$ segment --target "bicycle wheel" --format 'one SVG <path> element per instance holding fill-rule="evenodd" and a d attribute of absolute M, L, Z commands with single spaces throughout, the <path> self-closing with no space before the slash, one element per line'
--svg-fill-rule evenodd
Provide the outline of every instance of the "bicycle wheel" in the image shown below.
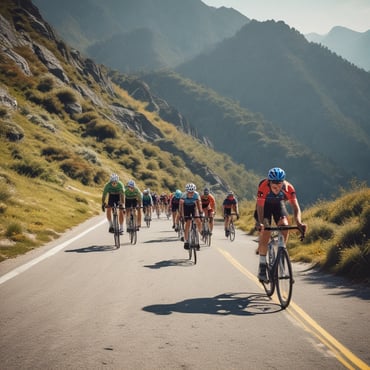
<path fill-rule="evenodd" d="M 231 220 L 229 227 L 229 235 L 230 241 L 234 241 L 235 239 L 235 227 L 232 221 Z"/>
<path fill-rule="evenodd" d="M 130 240 L 131 244 L 136 244 L 137 240 L 137 232 L 136 221 L 135 216 L 137 215 L 131 215 L 131 217 L 130 224 L 132 225 L 130 235 Z"/>
<path fill-rule="evenodd" d="M 294 283 L 291 264 L 287 250 L 285 248 L 281 248 L 278 253 L 277 259 L 277 278 L 276 282 L 277 286 L 277 294 L 282 308 L 285 309 L 289 304 L 292 296 L 293 284 Z"/>
<path fill-rule="evenodd" d="M 195 265 L 197 262 L 196 244 L 197 242 L 196 235 L 196 231 L 194 228 L 194 226 L 192 226 L 191 230 L 190 228 L 189 246 L 189 260 L 191 260 L 193 256 L 193 259 Z"/>
<path fill-rule="evenodd" d="M 267 262 L 267 273 L 268 281 L 262 281 L 263 286 L 267 295 L 269 297 L 273 295 L 275 288 L 275 284 L 276 278 L 274 274 L 275 251 L 273 245 L 269 244 L 268 246 L 266 258 Z"/>
<path fill-rule="evenodd" d="M 113 216 L 113 221 L 114 237 L 114 241 L 116 248 L 120 248 L 120 235 L 119 231 L 118 216 L 116 212 L 117 211 L 114 211 Z"/>

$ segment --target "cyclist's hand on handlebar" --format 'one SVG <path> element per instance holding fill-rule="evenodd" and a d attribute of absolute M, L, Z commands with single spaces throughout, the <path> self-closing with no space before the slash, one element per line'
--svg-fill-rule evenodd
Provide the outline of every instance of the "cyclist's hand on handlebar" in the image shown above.
<path fill-rule="evenodd" d="M 102 203 L 102 212 L 105 212 L 106 204 L 104 203 Z"/>
<path fill-rule="evenodd" d="M 263 232 L 264 230 L 264 224 L 256 222 L 255 227 L 256 230 L 260 232 Z"/>

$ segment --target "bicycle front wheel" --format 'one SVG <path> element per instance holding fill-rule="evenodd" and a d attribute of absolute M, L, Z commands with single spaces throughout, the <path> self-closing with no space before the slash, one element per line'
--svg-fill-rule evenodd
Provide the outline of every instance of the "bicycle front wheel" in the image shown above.
<path fill-rule="evenodd" d="M 230 241 L 234 241 L 235 239 L 235 227 L 233 223 L 234 222 L 230 222 L 229 229 L 229 235 Z"/>
<path fill-rule="evenodd" d="M 196 231 L 193 227 L 190 231 L 190 235 L 189 242 L 190 240 L 189 247 L 189 260 L 193 259 L 194 264 L 198 263 L 197 262 L 196 243 L 197 243 L 196 232 Z"/>
<path fill-rule="evenodd" d="M 119 215 L 115 214 L 113 216 L 113 222 L 114 236 L 114 240 L 116 248 L 120 248 L 120 235 L 119 231 L 118 216 Z"/>
<path fill-rule="evenodd" d="M 277 282 L 276 280 L 277 288 L 277 294 L 282 308 L 285 309 L 289 304 L 292 296 L 293 284 L 294 283 L 291 264 L 287 250 L 285 248 L 278 251 L 278 259 L 276 269 L 277 267 Z"/>

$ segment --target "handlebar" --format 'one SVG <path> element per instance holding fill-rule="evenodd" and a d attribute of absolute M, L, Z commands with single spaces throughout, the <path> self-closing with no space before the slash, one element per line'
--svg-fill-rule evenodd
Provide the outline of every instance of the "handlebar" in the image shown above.
<path fill-rule="evenodd" d="M 276 227 L 266 226 L 265 225 L 264 230 L 270 231 L 274 231 L 293 230 L 299 230 L 300 234 L 301 234 L 300 239 L 302 242 L 304 238 L 306 230 L 306 225 L 304 225 L 301 227 L 297 225 L 283 225 L 279 226 L 274 226 Z"/>

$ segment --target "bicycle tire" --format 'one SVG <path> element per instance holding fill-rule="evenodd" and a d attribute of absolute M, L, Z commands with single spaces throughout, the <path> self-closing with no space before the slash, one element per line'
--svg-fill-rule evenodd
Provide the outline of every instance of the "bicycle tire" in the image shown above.
<path fill-rule="evenodd" d="M 197 262 L 196 243 L 197 242 L 196 233 L 197 232 L 194 225 L 193 224 L 190 230 L 189 245 L 189 261 L 190 259 L 191 261 L 193 256 L 193 261 L 195 265 Z"/>
<path fill-rule="evenodd" d="M 292 268 L 290 260 L 288 253 L 286 249 L 281 248 L 281 250 L 279 250 L 277 258 L 276 275 L 277 294 L 282 308 L 285 309 L 289 304 L 291 300 L 294 280 L 293 279 Z"/>
<path fill-rule="evenodd" d="M 113 220 L 114 238 L 114 242 L 117 249 L 120 248 L 120 235 L 119 230 L 118 217 L 117 212 L 115 209 L 113 212 Z"/>
<path fill-rule="evenodd" d="M 230 241 L 234 241 L 235 239 L 235 227 L 233 222 L 231 221 L 229 225 L 229 235 Z"/>
<path fill-rule="evenodd" d="M 131 220 L 132 222 L 132 229 L 131 236 L 130 240 L 131 244 L 136 244 L 137 240 L 137 230 L 136 221 L 136 217 L 135 213 L 134 213 Z"/>
<path fill-rule="evenodd" d="M 275 285 L 276 277 L 274 273 L 274 269 L 275 255 L 275 250 L 273 246 L 272 247 L 271 242 L 270 242 L 268 246 L 266 258 L 267 262 L 267 273 L 268 281 L 262 281 L 262 284 L 264 288 L 267 295 L 267 296 L 271 297 L 273 294 L 275 290 Z"/>

